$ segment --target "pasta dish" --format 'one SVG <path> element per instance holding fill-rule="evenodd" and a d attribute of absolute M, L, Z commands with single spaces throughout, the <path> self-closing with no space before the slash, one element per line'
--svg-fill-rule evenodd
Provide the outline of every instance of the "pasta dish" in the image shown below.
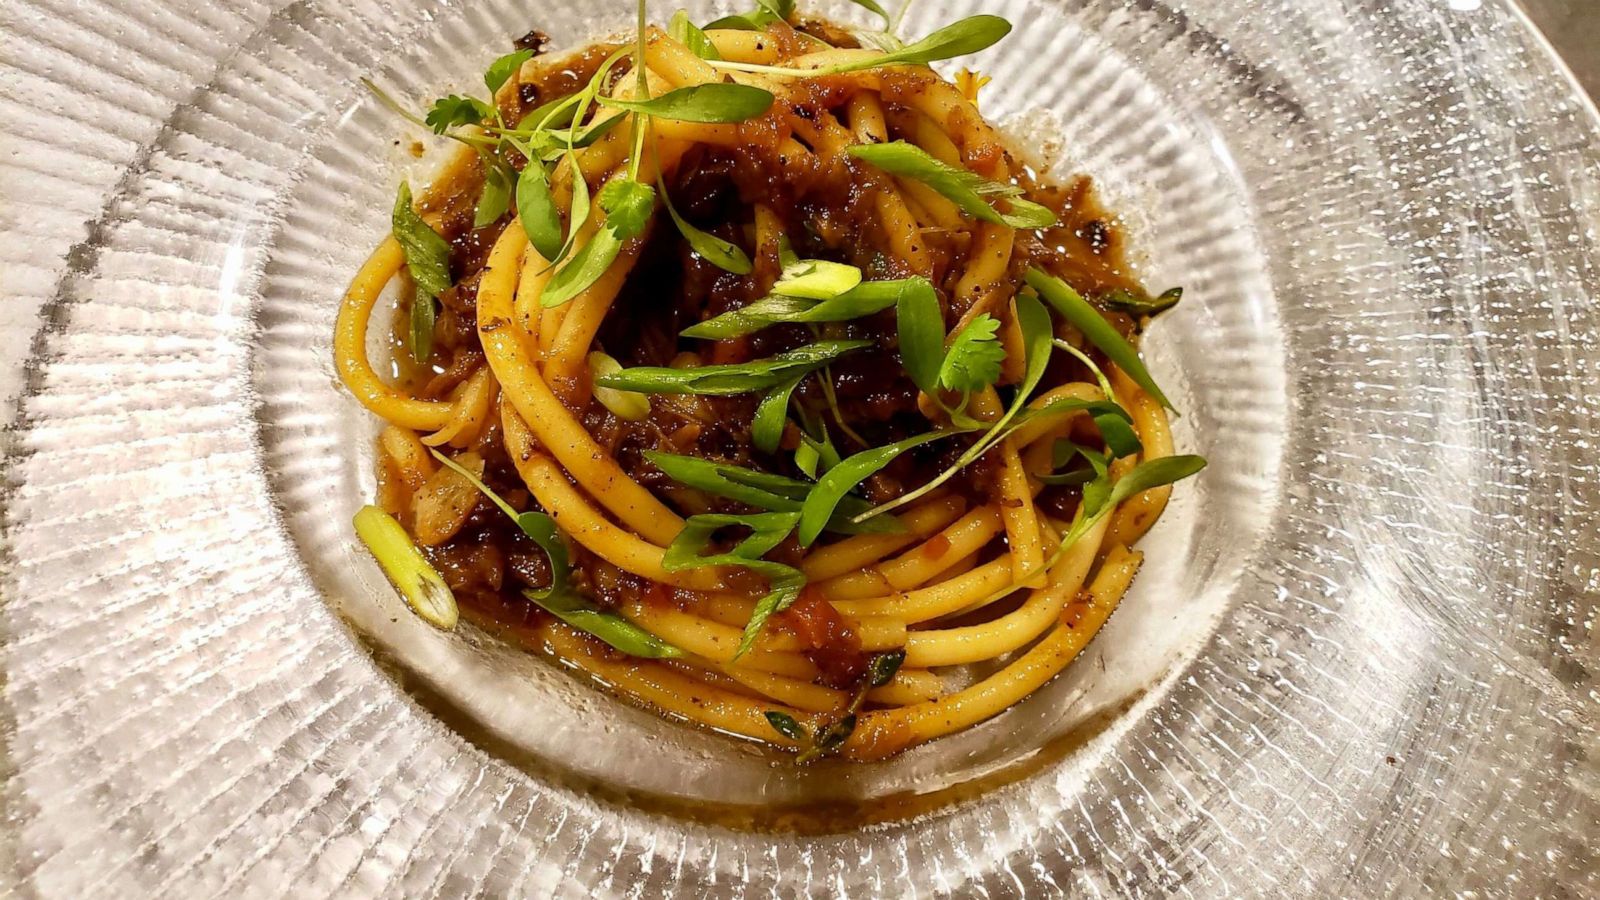
<path fill-rule="evenodd" d="M 929 66 L 996 45 L 1011 28 L 998 16 L 970 16 L 912 42 L 893 35 L 893 16 L 866 0 L 885 28 L 857 31 L 799 15 L 791 3 L 763 0 L 753 12 L 698 25 L 681 12 L 653 27 L 641 2 L 637 31 L 557 57 L 534 32 L 485 70 L 482 96 L 445 96 L 419 114 L 368 83 L 401 116 L 462 146 L 456 162 L 425 192 L 400 184 L 389 234 L 355 276 L 340 309 L 334 342 L 337 372 L 354 396 L 381 419 L 375 502 L 356 515 L 355 530 L 414 611 L 441 629 L 468 620 L 525 644 L 662 714 L 815 758 L 875 760 L 979 723 L 1020 702 L 1067 667 L 1115 609 L 1143 560 L 1133 545 L 1161 515 L 1173 483 L 1201 470 L 1203 459 L 1174 453 L 1165 397 L 1136 352 L 1140 332 L 1181 293 L 1149 294 L 1131 274 L 1115 218 L 1099 206 L 1088 178 L 1046 181 L 978 111 L 985 78 L 964 68 L 948 79 Z M 398 303 L 386 375 L 367 352 L 376 309 Z"/>

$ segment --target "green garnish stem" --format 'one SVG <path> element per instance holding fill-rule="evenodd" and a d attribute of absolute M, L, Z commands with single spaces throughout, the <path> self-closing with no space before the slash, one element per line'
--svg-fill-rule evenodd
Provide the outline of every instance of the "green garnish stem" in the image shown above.
<path fill-rule="evenodd" d="M 356 515 L 353 521 L 356 534 L 378 562 L 385 574 L 415 612 L 426 621 L 442 630 L 450 630 L 458 623 L 459 613 L 456 601 L 450 588 L 422 554 L 400 523 L 379 507 L 366 505 Z"/>

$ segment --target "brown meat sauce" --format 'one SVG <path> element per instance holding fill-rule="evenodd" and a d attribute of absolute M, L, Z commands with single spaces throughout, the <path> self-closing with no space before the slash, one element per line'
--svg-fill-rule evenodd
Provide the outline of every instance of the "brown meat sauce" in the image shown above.
<path fill-rule="evenodd" d="M 683 328 L 764 297 L 779 272 L 775 254 L 754 254 L 755 272 L 745 277 L 723 271 L 693 253 L 664 216 L 647 232 L 641 254 L 597 337 L 598 347 L 628 366 L 665 366 L 687 351 L 706 363 L 731 363 L 768 356 L 822 338 L 864 338 L 874 344 L 831 365 L 838 416 L 873 447 L 929 429 L 917 405 L 917 391 L 900 364 L 893 309 L 850 322 L 809 327 L 779 325 L 742 338 L 713 342 L 678 337 Z M 666 186 L 679 212 L 691 223 L 750 251 L 754 246 L 753 205 L 763 203 L 776 214 L 797 255 L 859 265 L 870 280 L 915 274 L 892 255 L 876 219 L 872 194 L 886 186 L 881 174 L 852 159 L 822 166 L 790 160 L 779 146 L 785 138 L 805 139 L 771 114 L 738 127 L 749 142 L 736 150 L 704 145 L 691 149 Z M 647 450 L 686 454 L 798 477 L 791 452 L 799 440 L 792 427 L 779 454 L 761 454 L 751 445 L 750 424 L 759 397 L 656 396 L 644 421 L 623 421 L 593 399 L 573 413 L 625 471 L 682 514 L 755 511 L 743 505 L 677 485 L 644 458 Z M 444 398 L 484 363 L 476 329 L 476 289 L 490 249 L 511 218 L 473 229 L 473 208 L 483 176 L 469 153 L 423 198 L 423 210 L 438 213 L 439 230 L 450 238 L 453 287 L 441 297 L 432 359 L 408 378 L 419 398 Z M 1024 169 L 1017 180 L 1029 197 L 1058 213 L 1058 226 L 1019 234 L 1002 296 L 1014 294 L 1029 264 L 1045 268 L 1091 296 L 1116 288 L 1136 289 L 1117 220 L 1099 205 L 1088 177 L 1052 186 Z M 426 553 L 463 604 L 485 617 L 514 626 L 532 624 L 545 614 L 520 593 L 549 584 L 550 567 L 542 551 L 490 502 L 481 500 L 458 533 Z M 859 641 L 829 603 L 808 592 L 773 624 L 799 637 L 829 685 L 848 686 L 865 670 Z M 692 610 L 701 598 L 625 573 L 569 541 L 577 587 L 604 607 L 632 597 Z M 614 48 L 602 44 L 502 90 L 499 101 L 508 119 L 581 87 Z M 862 487 L 872 501 L 881 502 L 916 487 L 950 464 L 969 443 L 957 437 L 905 453 Z M 949 328 L 965 309 L 953 293 L 971 246 L 971 233 L 929 229 L 923 233 Z M 496 415 L 471 450 L 485 460 L 485 482 L 518 509 L 536 507 L 506 453 Z M 790 111 L 807 121 L 839 109 L 848 98 L 848 80 L 822 78 L 809 83 Z M 839 428 L 818 379 L 810 378 L 795 393 L 797 403 L 823 422 L 843 455 L 862 449 Z M 976 502 L 987 501 L 995 465 L 987 458 L 969 467 L 949 484 Z M 1061 354 L 1050 365 L 1043 386 L 1087 377 L 1081 366 Z M 1047 488 L 1039 502 L 1054 515 L 1071 516 L 1074 491 Z M 978 172 L 991 169 L 1002 147 L 978 147 L 965 162 Z M 918 75 L 884 77 L 891 120 L 896 90 L 911 90 Z M 792 538 L 769 556 L 792 563 L 800 554 Z M 533 31 L 517 44 L 542 53 L 548 39 Z M 1126 334 L 1137 327 L 1126 315 L 1109 316 Z M 765 590 L 760 578 L 751 578 L 752 596 Z"/>

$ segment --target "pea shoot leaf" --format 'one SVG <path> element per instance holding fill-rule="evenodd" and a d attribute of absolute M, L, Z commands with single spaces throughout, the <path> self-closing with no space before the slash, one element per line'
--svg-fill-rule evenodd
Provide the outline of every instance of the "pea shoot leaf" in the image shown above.
<path fill-rule="evenodd" d="M 694 457 L 646 450 L 645 458 L 677 482 L 713 495 L 738 501 L 765 510 L 777 512 L 799 512 L 816 485 L 784 476 Z M 845 533 L 883 533 L 897 531 L 902 527 L 898 521 L 890 518 L 857 524 L 851 522 L 850 517 L 866 511 L 868 504 L 859 498 L 845 497 L 837 505 L 836 514 L 825 523 L 827 530 Z"/>
<path fill-rule="evenodd" d="M 745 121 L 762 115 L 773 105 L 774 97 L 770 92 L 752 86 L 729 83 L 707 83 L 677 89 L 653 98 L 642 100 L 628 100 L 602 96 L 597 99 L 603 105 L 664 119 L 698 123 L 733 123 Z"/>
<path fill-rule="evenodd" d="M 921 486 L 873 509 L 865 516 L 855 517 L 859 521 L 898 507 L 926 495 L 985 454 L 1009 434 L 1043 375 L 1049 360 L 1053 337 L 1050 317 L 1038 299 L 1027 293 L 1017 295 L 1014 303 L 1025 352 L 1025 371 L 1023 379 L 1014 392 L 1011 402 L 1004 414 L 994 422 L 986 424 L 986 430 L 952 465 Z M 1058 403 L 1082 403 L 1087 401 L 1063 400 Z"/>
<path fill-rule="evenodd" d="M 1149 460 L 1139 464 L 1112 483 L 1108 473 L 1100 473 L 1096 479 L 1085 486 L 1083 498 L 1073 522 L 1061 542 L 1062 549 L 1069 547 L 1106 515 L 1127 499 L 1146 490 L 1171 484 L 1197 473 L 1206 466 L 1206 459 L 1193 455 L 1176 455 Z"/>
<path fill-rule="evenodd" d="M 726 16 L 705 25 L 706 30 L 721 29 L 763 31 L 768 25 L 778 21 L 786 21 L 793 15 L 795 7 L 794 0 L 757 0 L 758 8 L 750 13 Z"/>
<path fill-rule="evenodd" d="M 882 5 L 874 0 L 851 0 L 851 2 L 874 13 L 882 18 L 886 27 L 892 26 L 892 16 Z"/>
<path fill-rule="evenodd" d="M 945 331 L 940 303 L 931 283 L 925 282 L 914 289 L 901 293 L 896 304 L 897 326 L 900 356 L 907 373 L 920 390 L 931 396 L 937 395 L 944 354 Z"/>
<path fill-rule="evenodd" d="M 664 204 L 672 221 L 695 253 L 728 272 L 745 276 L 753 270 L 753 263 L 740 247 L 702 230 L 685 221 L 673 205 L 659 174 L 657 184 Z"/>
<path fill-rule="evenodd" d="M 1062 317 L 1084 334 L 1085 338 L 1150 395 L 1165 407 L 1171 409 L 1172 405 L 1157 385 L 1132 345 L 1090 304 L 1076 291 L 1064 282 L 1035 267 L 1028 270 L 1026 280 Z"/>
<path fill-rule="evenodd" d="M 847 321 L 873 314 L 894 305 L 905 292 L 926 289 L 931 295 L 932 287 L 924 278 L 915 277 L 901 280 L 864 282 L 836 296 L 820 301 L 774 294 L 690 327 L 681 332 L 682 336 L 709 339 L 725 339 L 753 333 L 772 324 L 789 323 L 813 323 Z"/>
<path fill-rule="evenodd" d="M 559 306 L 570 301 L 597 281 L 610 267 L 620 252 L 623 243 L 618 237 L 615 230 L 609 226 L 600 228 L 586 244 L 575 252 L 552 276 L 541 295 L 541 305 L 548 308 Z"/>
<path fill-rule="evenodd" d="M 564 235 L 560 212 L 553 197 L 548 174 L 542 164 L 536 160 L 530 160 L 517 180 L 515 198 L 520 222 L 529 240 L 541 257 L 548 261 L 559 260 L 564 241 Z"/>
<path fill-rule="evenodd" d="M 663 558 L 663 567 L 670 571 L 706 566 L 736 566 L 748 569 L 767 579 L 769 592 L 757 601 L 755 609 L 745 628 L 734 659 L 748 651 L 771 615 L 793 605 L 807 580 L 799 569 L 760 558 L 785 539 L 793 530 L 799 519 L 799 513 L 770 512 L 744 515 L 695 515 L 686 520 L 684 528 L 667 548 Z M 703 555 L 716 533 L 730 527 L 748 528 L 751 533 L 727 552 Z"/>
<path fill-rule="evenodd" d="M 720 55 L 713 44 L 703 31 L 690 20 L 686 11 L 681 9 L 676 11 L 669 21 L 668 34 L 686 46 L 699 58 L 707 60 L 720 60 Z"/>
<path fill-rule="evenodd" d="M 842 355 L 872 345 L 868 340 L 832 340 L 816 342 L 769 358 L 734 364 L 700 366 L 691 368 L 633 367 L 598 379 L 596 383 L 609 387 L 646 393 L 728 395 L 767 390 L 822 367 Z"/>
<path fill-rule="evenodd" d="M 570 559 L 553 518 L 539 511 L 518 512 L 471 471 L 435 450 L 429 450 L 438 461 L 464 478 L 517 524 L 518 528 L 545 552 L 550 566 L 550 583 L 543 589 L 524 589 L 523 595 L 570 626 L 594 636 L 616 649 L 633 656 L 645 658 L 676 658 L 684 655 L 682 650 L 621 617 L 589 606 L 570 583 Z"/>
<path fill-rule="evenodd" d="M 505 82 L 511 78 L 520 68 L 522 64 L 534 56 L 534 51 L 523 49 L 507 54 L 495 60 L 485 72 L 484 79 L 491 96 L 495 94 Z"/>
<path fill-rule="evenodd" d="M 862 451 L 844 459 L 832 468 L 821 478 L 804 503 L 800 515 L 799 534 L 801 546 L 810 546 L 823 531 L 848 493 L 864 480 L 882 469 L 901 454 L 923 444 L 959 433 L 955 431 L 929 432 L 883 446 Z"/>
<path fill-rule="evenodd" d="M 430 357 L 435 314 L 434 298 L 451 286 L 449 270 L 450 246 L 413 208 L 411 190 L 407 182 L 401 182 L 391 217 L 392 234 L 401 247 L 416 291 L 411 310 L 410 333 L 410 348 L 415 362 L 424 363 Z"/>
<path fill-rule="evenodd" d="M 493 161 L 486 167 L 484 185 L 475 209 L 473 228 L 482 228 L 498 220 L 506 213 L 510 206 L 514 186 L 517 179 L 516 173 L 503 163 L 497 161 Z"/>
<path fill-rule="evenodd" d="M 992 182 L 969 170 L 948 165 L 915 145 L 903 140 L 883 143 L 854 145 L 847 149 L 847 153 L 893 175 L 918 181 L 933 189 L 969 215 L 986 222 L 1022 229 L 1037 229 L 1056 224 L 1055 214 L 1045 207 L 1022 198 L 1022 188 Z M 989 197 L 1008 202 L 1012 211 L 1003 213 L 992 206 Z"/>
<path fill-rule="evenodd" d="M 977 15 L 963 19 L 937 30 L 920 40 L 879 56 L 809 69 L 720 61 L 712 64 L 718 68 L 788 77 L 814 77 L 859 71 L 890 65 L 920 65 L 981 51 L 998 42 L 1010 32 L 1012 26 L 1004 18 L 991 15 Z M 743 28 L 760 30 L 766 23 L 758 24 L 749 17 L 728 17 L 709 24 L 708 28 Z"/>

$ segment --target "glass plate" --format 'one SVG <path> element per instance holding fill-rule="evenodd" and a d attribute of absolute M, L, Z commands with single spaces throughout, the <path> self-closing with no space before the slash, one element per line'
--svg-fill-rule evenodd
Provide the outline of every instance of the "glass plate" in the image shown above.
<path fill-rule="evenodd" d="M 1151 561 L 1104 634 L 1049 688 L 988 724 L 881 764 L 794 769 L 744 745 L 656 720 L 525 654 L 469 631 L 441 636 L 407 615 L 350 537 L 349 516 L 370 490 L 371 421 L 336 385 L 328 346 L 336 298 L 385 225 L 394 181 L 443 157 L 359 89 L 366 74 L 413 100 L 471 86 L 488 60 L 533 26 L 567 45 L 629 25 L 626 3 L 394 2 L 12 2 L 0 8 L 0 223 L 5 460 L 1 636 L 7 871 L 24 891 L 50 896 L 272 894 L 671 896 L 1164 894 L 1374 895 L 1434 891 L 1590 895 L 1600 890 L 1596 691 L 1600 489 L 1593 445 L 1600 411 L 1600 117 L 1513 7 L 1498 0 L 919 1 L 904 28 L 914 36 L 981 8 L 1019 24 L 1010 39 L 972 62 L 994 78 L 982 106 L 1057 172 L 1088 172 L 1129 221 L 1149 284 L 1185 286 L 1185 302 L 1151 331 L 1146 350 L 1179 407 L 1178 445 L 1212 460 L 1143 544 Z M 856 6 L 807 7 L 865 23 Z"/>

